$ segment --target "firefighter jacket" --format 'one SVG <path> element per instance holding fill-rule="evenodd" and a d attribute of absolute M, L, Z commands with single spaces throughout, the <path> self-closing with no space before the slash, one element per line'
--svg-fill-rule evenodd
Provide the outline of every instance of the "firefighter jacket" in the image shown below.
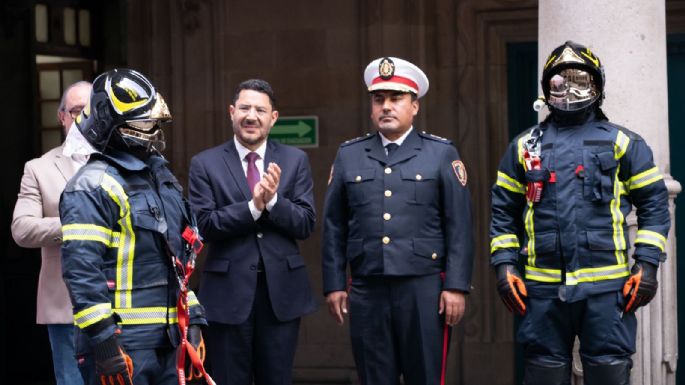
<path fill-rule="evenodd" d="M 185 227 L 194 223 L 182 194 L 182 188 L 167 167 L 167 161 L 157 155 L 143 161 L 128 153 L 112 151 L 108 154 L 96 154 L 68 183 L 61 197 L 60 208 L 63 237 L 62 253 L 63 275 L 72 299 L 75 322 L 80 332 L 77 338 L 77 353 L 88 352 L 90 344 L 98 343 L 112 335 L 117 327 L 121 330 L 118 340 L 125 349 L 143 349 L 176 346 L 179 341 L 176 306 L 179 294 L 179 284 L 166 246 L 185 263 L 189 255 L 181 235 Z M 204 311 L 192 291 L 188 293 L 191 324 L 205 324 Z M 103 328 L 86 329 L 102 320 L 105 325 L 111 316 L 116 323 Z"/>
<path fill-rule="evenodd" d="M 637 260 L 657 265 L 665 259 L 666 238 L 670 225 L 668 206 L 668 194 L 661 172 L 654 164 L 651 150 L 640 136 L 626 129 L 591 115 L 583 124 L 562 127 L 551 118 L 540 124 L 541 171 L 535 172 L 528 170 L 524 157 L 524 144 L 535 130 L 524 133 L 511 142 L 499 166 L 496 182 L 492 189 L 491 250 L 491 263 L 495 266 L 502 263 L 518 263 L 521 256 L 525 266 L 525 281 L 530 295 L 540 297 L 558 297 L 569 302 L 579 300 L 591 295 L 620 289 L 629 275 L 629 266 L 626 254 L 629 248 L 626 218 L 634 205 L 637 209 L 638 227 L 634 256 Z M 541 201 L 536 203 L 526 200 L 527 181 L 544 181 Z"/>

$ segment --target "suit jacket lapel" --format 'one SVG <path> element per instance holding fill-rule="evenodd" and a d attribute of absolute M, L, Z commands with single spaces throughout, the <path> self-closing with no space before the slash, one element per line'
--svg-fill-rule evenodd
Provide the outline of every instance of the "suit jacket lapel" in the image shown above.
<path fill-rule="evenodd" d="M 367 151 L 367 155 L 371 158 L 376 160 L 383 164 L 386 164 L 388 160 L 386 154 L 385 149 L 382 144 L 379 134 L 376 134 L 374 138 L 366 142 L 366 146 L 365 150 Z"/>
<path fill-rule="evenodd" d="M 69 158 L 64 156 L 61 152 L 61 145 L 60 148 L 60 152 L 57 153 L 54 158 L 54 163 L 56 167 L 65 180 L 68 181 L 72 178 L 76 171 L 73 162 Z"/>
<path fill-rule="evenodd" d="M 251 199 L 252 194 L 249 189 L 246 177 L 242 167 L 242 160 L 240 159 L 233 140 L 231 140 L 226 143 L 224 150 L 223 158 L 236 184 L 239 188 L 245 199 Z"/>
<path fill-rule="evenodd" d="M 263 174 L 268 168 L 268 163 L 273 162 L 282 167 L 280 160 L 278 148 L 276 144 L 272 141 L 268 139 L 265 154 Z"/>
<path fill-rule="evenodd" d="M 392 157 L 388 162 L 388 167 L 405 161 L 417 155 L 421 149 L 421 140 L 419 136 L 416 131 L 415 127 L 410 134 L 406 138 L 402 144 L 395 152 Z"/>

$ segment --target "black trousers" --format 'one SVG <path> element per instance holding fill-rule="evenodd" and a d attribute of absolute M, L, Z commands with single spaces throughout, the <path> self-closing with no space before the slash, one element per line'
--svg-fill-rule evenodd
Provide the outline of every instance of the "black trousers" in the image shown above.
<path fill-rule="evenodd" d="M 442 372 L 443 349 L 449 341 L 449 329 L 446 335 L 444 316 L 438 314 L 440 294 L 442 290 L 442 280 L 439 274 L 425 276 L 403 277 L 353 278 L 350 293 L 350 330 L 354 357 L 361 384 L 366 385 L 400 385 L 400 374 L 406 385 L 439 385 Z"/>
<path fill-rule="evenodd" d="M 251 385 L 253 380 L 256 385 L 292 385 L 292 369 L 299 330 L 300 318 L 284 322 L 278 320 L 274 315 L 268 294 L 266 279 L 264 273 L 259 273 L 253 308 L 248 318 L 244 323 L 237 325 L 210 322 L 206 335 L 207 356 L 211 367 L 210 374 L 218 385 Z"/>

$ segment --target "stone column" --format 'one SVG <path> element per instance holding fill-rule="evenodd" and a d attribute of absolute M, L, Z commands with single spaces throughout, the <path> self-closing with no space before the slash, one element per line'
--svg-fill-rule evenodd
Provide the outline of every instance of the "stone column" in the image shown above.
<path fill-rule="evenodd" d="M 668 133 L 665 11 L 665 1 L 620 0 L 608 1 L 579 0 L 573 1 L 548 0 L 539 2 L 539 74 L 547 55 L 552 49 L 569 39 L 588 46 L 602 60 L 606 75 L 606 98 L 602 108 L 612 121 L 640 134 L 653 150 L 656 164 L 664 174 L 669 191 L 671 216 L 673 221 L 673 199 L 680 190 L 680 184 L 670 176 L 669 138 Z M 632 385 L 675 384 L 675 375 L 677 355 L 676 286 L 676 259 L 673 224 L 667 246 L 668 259 L 659 270 L 660 287 L 657 296 L 651 304 L 638 310 L 638 341 L 637 352 L 633 357 Z M 580 363 L 576 361 L 574 369 L 576 383 L 581 383 L 582 373 Z M 635 239 L 636 223 L 629 216 L 628 221 L 631 227 L 631 239 Z"/>

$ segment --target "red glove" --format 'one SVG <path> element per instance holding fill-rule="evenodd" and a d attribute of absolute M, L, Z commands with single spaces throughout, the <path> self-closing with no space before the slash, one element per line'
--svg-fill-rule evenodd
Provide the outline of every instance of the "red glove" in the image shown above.
<path fill-rule="evenodd" d="M 521 315 L 525 314 L 526 308 L 524 298 L 527 297 L 527 290 L 523 280 L 519 274 L 516 265 L 504 263 L 506 264 L 501 264 L 496 267 L 497 287 L 499 295 L 506 306 L 511 312 L 516 312 Z"/>
<path fill-rule="evenodd" d="M 623 294 L 627 301 L 623 311 L 627 312 L 634 311 L 639 307 L 647 305 L 655 296 L 658 288 L 657 274 L 658 266 L 645 262 L 636 262 L 631 269 L 631 275 L 624 285 L 623 290 Z"/>

